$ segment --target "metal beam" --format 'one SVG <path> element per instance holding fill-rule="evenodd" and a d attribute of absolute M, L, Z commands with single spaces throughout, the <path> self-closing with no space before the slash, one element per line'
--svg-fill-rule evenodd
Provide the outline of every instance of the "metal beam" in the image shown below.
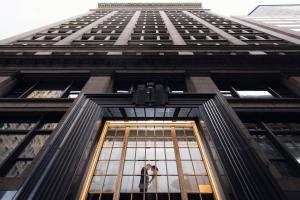
<path fill-rule="evenodd" d="M 206 21 L 202 19 L 187 11 L 181 11 L 185 14 L 195 20 L 199 22 L 205 26 L 218 34 L 222 37 L 226 39 L 232 43 L 236 45 L 246 45 L 248 44 L 244 42 L 229 34 L 213 25 Z"/>
<path fill-rule="evenodd" d="M 103 17 L 83 28 L 72 34 L 60 41 L 54 44 L 55 45 L 67 45 L 71 44 L 72 41 L 78 38 L 84 34 L 85 33 L 89 31 L 93 28 L 95 27 L 102 22 L 108 19 L 117 13 L 119 11 L 113 11 Z"/>
<path fill-rule="evenodd" d="M 135 26 L 138 20 L 141 13 L 141 11 L 136 11 L 134 15 L 133 15 L 131 19 L 122 32 L 114 44 L 115 45 L 128 45 L 128 40 L 129 40 Z"/>

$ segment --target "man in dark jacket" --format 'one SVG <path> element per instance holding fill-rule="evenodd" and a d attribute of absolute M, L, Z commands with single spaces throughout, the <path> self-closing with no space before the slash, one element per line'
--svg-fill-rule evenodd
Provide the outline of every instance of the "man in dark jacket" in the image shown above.
<path fill-rule="evenodd" d="M 147 192 L 147 190 L 149 182 L 148 170 L 152 169 L 151 168 L 151 164 L 148 164 L 141 169 L 140 182 L 139 184 L 140 192 Z"/>

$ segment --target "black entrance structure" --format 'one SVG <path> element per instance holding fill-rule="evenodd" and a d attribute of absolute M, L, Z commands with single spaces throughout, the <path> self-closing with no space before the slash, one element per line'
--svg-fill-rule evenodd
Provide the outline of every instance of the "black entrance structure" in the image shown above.
<path fill-rule="evenodd" d="M 175 196 L 180 199 L 298 199 L 300 186 L 299 173 L 300 94 L 299 57 L 299 40 L 290 36 L 257 29 L 229 18 L 225 18 L 202 8 L 201 4 L 177 4 L 99 4 L 97 9 L 91 9 L 89 13 L 12 38 L 0 41 L 0 139 L 1 145 L 0 176 L 0 197 L 8 199 L 80 199 L 85 188 L 85 184 L 105 123 L 109 121 L 177 121 L 181 122 L 194 121 L 203 139 L 210 168 L 214 173 L 220 195 L 201 196 Z M 112 195 L 100 199 L 115 199 L 121 195 Z M 163 198 L 157 194 L 156 199 Z"/>

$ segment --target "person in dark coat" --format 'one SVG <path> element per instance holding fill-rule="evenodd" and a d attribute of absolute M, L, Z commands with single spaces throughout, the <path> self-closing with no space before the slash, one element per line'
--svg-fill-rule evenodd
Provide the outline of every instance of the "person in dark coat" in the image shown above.
<path fill-rule="evenodd" d="M 140 182 L 139 184 L 140 192 L 147 192 L 148 185 L 149 183 L 149 179 L 148 170 L 150 170 L 152 166 L 150 165 L 152 164 L 148 164 L 141 169 Z"/>

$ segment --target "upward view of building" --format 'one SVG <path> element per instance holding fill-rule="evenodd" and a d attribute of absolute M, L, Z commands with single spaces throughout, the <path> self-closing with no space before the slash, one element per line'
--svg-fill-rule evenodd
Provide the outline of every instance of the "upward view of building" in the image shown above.
<path fill-rule="evenodd" d="M 177 200 L 298 200 L 300 195 L 300 38 L 294 34 L 256 25 L 240 18 L 223 17 L 205 8 L 199 3 L 99 3 L 98 7 L 86 13 L 0 41 L 0 199 L 29 199 L 44 200 L 48 199 L 129 200 L 158 200 L 162 199 Z"/>
<path fill-rule="evenodd" d="M 251 24 L 269 29 L 273 31 L 286 34 L 296 38 L 300 39 L 300 4 L 292 4 L 290 5 L 260 5 L 255 8 L 252 12 L 250 12 L 248 16 L 244 17 L 236 17 L 234 18 L 239 19 Z"/>

